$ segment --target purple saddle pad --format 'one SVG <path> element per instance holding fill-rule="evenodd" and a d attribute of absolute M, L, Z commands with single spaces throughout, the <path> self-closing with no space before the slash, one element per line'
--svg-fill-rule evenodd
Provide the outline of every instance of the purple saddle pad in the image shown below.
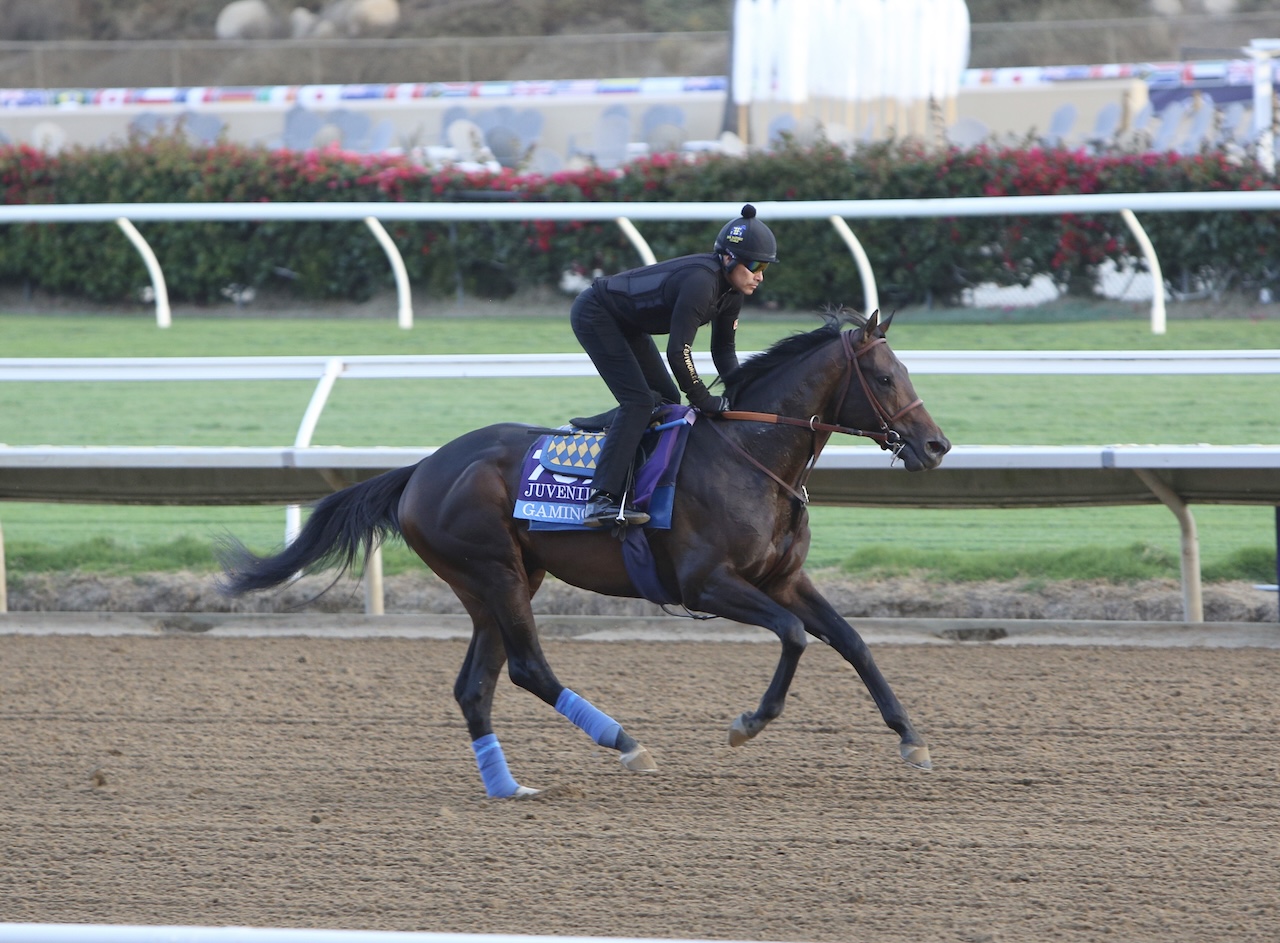
<path fill-rule="evenodd" d="M 643 440 L 649 456 L 636 472 L 634 506 L 650 514 L 650 521 L 642 528 L 628 526 L 622 540 L 623 561 L 633 584 L 643 598 L 659 604 L 679 603 L 659 579 L 646 533 L 650 529 L 670 529 L 676 479 L 689 430 L 697 415 L 690 407 L 669 404 L 655 414 L 655 422 Z M 537 438 L 525 456 L 513 517 L 529 521 L 530 530 L 543 531 L 589 530 L 582 522 L 591 487 L 590 470 L 582 475 L 566 472 L 564 454 L 584 455 L 591 450 L 592 442 L 567 442 L 563 431 Z M 556 471 L 543 464 L 543 450 L 554 441 Z M 589 463 L 594 468 L 594 454 Z"/>
<path fill-rule="evenodd" d="M 567 451 L 586 454 L 599 435 L 585 434 L 588 444 L 579 449 L 568 443 L 574 430 L 540 436 L 535 439 L 523 461 L 514 517 L 530 521 L 530 530 L 572 530 L 587 529 L 583 523 L 584 511 L 591 489 L 594 455 L 590 460 L 591 468 L 572 473 L 563 458 Z M 656 529 L 669 529 L 676 479 L 690 427 L 697 415 L 689 406 L 667 405 L 655 414 L 655 422 L 642 440 L 648 457 L 636 472 L 633 506 L 650 514 L 651 521 L 644 527 Z M 554 469 L 546 467 L 548 460 L 544 455 L 550 443 L 555 452 Z"/>

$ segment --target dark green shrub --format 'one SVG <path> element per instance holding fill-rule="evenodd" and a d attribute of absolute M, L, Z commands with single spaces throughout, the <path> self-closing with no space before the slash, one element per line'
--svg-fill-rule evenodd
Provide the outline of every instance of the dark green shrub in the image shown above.
<path fill-rule="evenodd" d="M 1270 189 L 1275 183 L 1221 155 L 1088 154 L 1035 146 L 946 151 L 900 140 L 847 150 L 827 144 L 803 147 L 794 142 L 750 157 L 657 155 L 616 172 L 593 169 L 542 176 L 500 172 L 429 171 L 404 158 L 367 158 L 333 151 L 298 153 L 223 145 L 195 148 L 176 135 L 111 149 L 73 149 L 53 158 L 26 147 L 0 147 L 0 183 L 5 203 L 340 201 L 520 201 L 530 205 L 524 222 L 394 223 L 389 226 L 417 291 L 446 296 L 458 290 L 501 298 L 521 288 L 556 285 L 565 269 L 616 271 L 639 263 L 636 251 L 616 226 L 607 222 L 553 222 L 536 219 L 538 202 L 659 202 L 935 199 L 964 196 Z M 954 304 L 977 284 L 1024 285 L 1044 274 L 1070 293 L 1089 294 L 1099 266 L 1108 261 L 1143 263 L 1119 214 L 854 220 L 852 225 L 870 258 L 883 305 Z M 302 298 L 361 300 L 393 284 L 382 250 L 361 223 L 148 223 L 139 227 L 157 252 L 174 300 L 215 304 L 229 285 L 281 287 Z M 1276 253 L 1277 213 L 1148 213 L 1142 217 L 1172 288 L 1190 293 L 1254 289 L 1280 282 Z M 135 251 L 111 224 L 23 224 L 0 230 L 0 280 L 105 302 L 131 300 L 148 279 Z M 778 236 L 782 263 L 772 270 L 755 302 L 811 310 L 831 304 L 863 305 L 863 288 L 855 263 L 827 220 L 767 220 Z M 646 222 L 641 229 L 658 258 L 710 249 L 721 222 Z"/>

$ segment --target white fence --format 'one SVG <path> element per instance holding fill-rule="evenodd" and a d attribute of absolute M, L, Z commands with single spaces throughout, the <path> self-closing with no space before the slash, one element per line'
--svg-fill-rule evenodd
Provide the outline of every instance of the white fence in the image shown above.
<path fill-rule="evenodd" d="M 69 358 L 0 359 L 0 382 L 308 379 L 318 382 L 291 448 L 0 447 L 0 500 L 85 501 L 103 503 L 290 503 L 285 532 L 294 533 L 300 517 L 296 502 L 317 499 L 330 490 L 425 457 L 433 448 L 350 448 L 310 446 L 311 435 L 338 378 L 546 377 L 595 375 L 585 354 L 406 356 L 73 359 Z M 815 503 L 875 507 L 1015 507 L 1163 503 L 1180 522 L 1184 613 L 1187 621 L 1202 621 L 1198 536 L 1189 502 L 1280 505 L 1280 445 L 1276 446 L 1220 446 L 957 447 L 938 470 L 911 476 L 889 466 L 882 451 L 873 447 L 835 446 L 825 450 L 809 484 Z M 898 352 L 907 367 L 917 373 L 988 374 L 1275 374 L 1280 373 L 1280 350 L 1225 350 L 1208 353 L 1196 351 L 928 351 Z M 368 565 L 367 609 L 382 612 L 380 558 Z M 0 531 L 0 612 L 4 611 L 3 535 Z M 705 353 L 697 356 L 699 370 L 714 370 Z"/>
<path fill-rule="evenodd" d="M 533 219 L 558 221 L 613 220 L 621 225 L 645 262 L 654 258 L 634 221 L 675 220 L 717 221 L 737 217 L 741 203 L 568 202 L 452 203 L 335 202 L 331 203 L 207 203 L 0 205 L 0 223 L 53 223 L 108 222 L 118 224 L 141 251 L 152 277 L 159 326 L 168 326 L 170 317 L 167 289 L 157 262 L 131 223 L 139 221 L 363 221 L 369 226 L 387 254 L 398 284 L 398 320 L 402 328 L 412 327 L 412 305 L 401 257 L 381 226 L 381 221 L 524 221 Z M 868 258 L 846 220 L 853 219 L 1100 213 L 1120 213 L 1142 249 L 1154 282 L 1151 316 L 1151 331 L 1160 335 L 1166 332 L 1165 297 L 1158 259 L 1137 218 L 1137 212 L 1280 210 L 1280 191 L 1101 194 L 897 200 L 764 201 L 756 204 L 761 220 L 828 219 L 856 259 L 869 311 L 878 307 L 878 294 Z"/>
<path fill-rule="evenodd" d="M 352 379 L 436 379 L 478 377 L 577 377 L 598 375 L 585 353 L 527 354 L 359 355 L 334 358 L 321 356 L 132 358 L 0 358 L 0 382 L 71 381 L 318 380 L 335 365 L 341 377 Z M 1280 374 L 1280 350 L 1267 349 L 1150 351 L 1146 350 L 924 350 L 895 350 L 899 358 L 913 373 L 1034 375 L 1053 374 L 1151 375 L 1156 374 Z M 709 354 L 695 353 L 698 370 L 715 372 Z M 739 352 L 743 360 L 757 352 Z"/>
<path fill-rule="evenodd" d="M 1181 569 L 1185 621 L 1203 622 L 1198 532 L 1189 505 L 1199 503 L 1280 506 L 1280 446 L 956 446 L 939 468 L 912 476 L 876 447 L 833 445 L 824 451 L 807 485 L 815 505 L 915 508 L 1007 508 L 1165 504 L 1177 518 L 1181 534 Z M 100 447 L 0 446 L 0 500 L 177 505 L 284 504 L 318 499 L 338 488 L 421 460 L 435 448 L 256 447 Z M 366 569 L 366 611 L 381 614 L 381 569 L 376 556 Z"/>

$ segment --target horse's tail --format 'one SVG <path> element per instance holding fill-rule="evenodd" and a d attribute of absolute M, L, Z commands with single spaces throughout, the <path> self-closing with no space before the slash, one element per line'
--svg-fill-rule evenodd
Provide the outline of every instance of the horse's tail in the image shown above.
<path fill-rule="evenodd" d="M 376 543 L 389 534 L 399 534 L 398 501 L 417 466 L 406 466 L 383 474 L 329 495 L 317 502 L 297 538 L 275 556 L 259 557 L 232 538 L 219 547 L 218 557 L 224 573 L 219 587 L 225 594 L 234 595 L 276 587 L 305 572 L 315 572 L 338 566 L 335 582 L 361 558 L 366 558 Z"/>

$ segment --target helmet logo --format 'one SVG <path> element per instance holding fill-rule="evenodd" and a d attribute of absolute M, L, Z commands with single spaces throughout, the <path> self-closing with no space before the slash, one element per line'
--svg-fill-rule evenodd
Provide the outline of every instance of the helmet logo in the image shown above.
<path fill-rule="evenodd" d="M 746 232 L 746 224 L 738 224 L 731 227 L 725 238 L 726 242 L 737 244 L 744 240 Z"/>

